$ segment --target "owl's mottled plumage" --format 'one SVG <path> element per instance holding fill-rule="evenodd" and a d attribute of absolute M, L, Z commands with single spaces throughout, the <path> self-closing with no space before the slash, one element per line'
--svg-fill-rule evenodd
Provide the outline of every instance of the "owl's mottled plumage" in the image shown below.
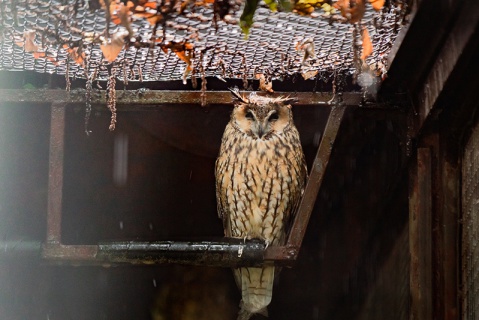
<path fill-rule="evenodd" d="M 227 237 L 240 238 L 258 238 L 263 240 L 269 245 L 281 245 L 285 243 L 289 224 L 299 202 L 304 189 L 307 173 L 305 161 L 298 132 L 293 122 L 290 99 L 264 97 L 252 94 L 247 98 L 241 97 L 237 92 L 233 92 L 238 99 L 224 133 L 218 158 L 216 162 L 216 186 L 219 216 L 223 219 L 224 230 Z M 274 275 L 274 265 L 259 268 L 239 268 L 234 270 L 237 283 L 242 293 L 241 311 L 238 319 L 249 319 L 253 313 L 265 313 L 271 300 Z"/>

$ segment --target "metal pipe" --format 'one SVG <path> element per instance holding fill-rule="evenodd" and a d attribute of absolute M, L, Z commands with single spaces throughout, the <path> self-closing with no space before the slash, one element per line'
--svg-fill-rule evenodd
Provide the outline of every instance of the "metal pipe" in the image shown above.
<path fill-rule="evenodd" d="M 9 260 L 19 258 L 40 258 L 41 250 L 42 243 L 40 241 L 8 240 L 6 241 L 0 241 L 0 261 Z"/>
<path fill-rule="evenodd" d="M 258 241 L 246 241 L 235 239 L 227 239 L 220 241 L 184 242 L 180 241 L 144 242 L 124 242 L 100 243 L 97 258 L 101 261 L 108 261 L 114 263 L 143 264 L 145 265 L 171 263 L 193 265 L 225 267 L 252 266 L 258 266 L 262 264 L 265 247 L 265 243 Z"/>

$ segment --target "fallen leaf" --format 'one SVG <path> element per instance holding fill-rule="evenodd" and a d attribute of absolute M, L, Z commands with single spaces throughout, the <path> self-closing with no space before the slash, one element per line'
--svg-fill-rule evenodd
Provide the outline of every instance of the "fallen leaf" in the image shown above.
<path fill-rule="evenodd" d="M 124 38 L 128 35 L 128 31 L 124 30 L 118 32 L 111 37 L 110 42 L 100 45 L 100 47 L 105 58 L 108 62 L 113 62 L 117 57 L 121 51 L 124 45 Z"/>
<path fill-rule="evenodd" d="M 303 76 L 304 80 L 307 80 L 312 78 L 318 74 L 318 70 L 312 70 L 302 73 L 302 78 Z"/>
<path fill-rule="evenodd" d="M 371 55 L 373 51 L 373 48 L 369 33 L 366 27 L 361 30 L 362 44 L 362 50 L 361 59 L 364 61 L 367 57 Z"/>
<path fill-rule="evenodd" d="M 85 53 L 81 51 L 79 52 L 79 48 L 77 47 L 72 48 L 68 47 L 69 46 L 65 44 L 63 47 L 67 52 L 68 53 L 70 58 L 76 63 L 80 65 L 83 65 L 85 57 Z"/>
<path fill-rule="evenodd" d="M 339 9 L 343 17 L 347 19 L 350 23 L 354 23 L 358 22 L 363 18 L 365 11 L 365 5 L 364 0 L 339 0 L 334 4 L 334 8 Z"/>
<path fill-rule="evenodd" d="M 259 89 L 266 92 L 273 93 L 274 91 L 272 88 L 272 81 L 270 81 L 266 78 L 264 74 L 256 74 L 256 78 L 259 79 Z"/>
<path fill-rule="evenodd" d="M 40 49 L 38 45 L 36 45 L 34 41 L 36 36 L 36 31 L 34 30 L 28 30 L 30 31 L 25 31 L 23 36 L 25 41 L 24 44 L 24 48 L 25 52 L 35 52 L 39 50 Z"/>
<path fill-rule="evenodd" d="M 305 65 L 307 60 L 310 58 L 316 58 L 314 46 L 314 42 L 312 38 L 306 38 L 302 41 L 298 41 L 295 46 L 296 51 L 304 51 L 304 55 L 302 60 L 302 64 Z"/>
<path fill-rule="evenodd" d="M 369 0 L 369 1 L 374 9 L 377 11 L 381 10 L 384 6 L 385 2 L 385 0 Z"/>

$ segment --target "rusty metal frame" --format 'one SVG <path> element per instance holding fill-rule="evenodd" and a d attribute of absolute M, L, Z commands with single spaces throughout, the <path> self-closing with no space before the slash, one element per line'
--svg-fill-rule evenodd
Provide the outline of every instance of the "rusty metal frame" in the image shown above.
<path fill-rule="evenodd" d="M 184 242 L 165 241 L 157 242 L 124 242 L 102 243 L 95 245 L 63 245 L 61 239 L 61 234 L 65 113 L 66 108 L 72 104 L 84 103 L 84 92 L 68 92 L 57 90 L 0 90 L 3 102 L 51 103 L 48 203 L 47 222 L 47 240 L 42 246 L 42 258 L 49 262 L 59 264 L 91 264 L 95 265 L 116 264 L 153 264 L 172 263 L 196 265 L 234 267 L 235 266 L 253 266 L 260 265 L 266 261 L 272 261 L 281 265 L 291 265 L 297 258 L 313 207 L 323 179 L 343 116 L 347 106 L 359 106 L 363 100 L 361 93 L 348 93 L 341 95 L 318 93 L 294 93 L 300 105 L 322 106 L 331 107 L 329 116 L 298 211 L 295 217 L 287 242 L 284 246 L 276 246 L 266 247 L 264 243 L 255 240 L 247 241 L 235 239 L 223 239 L 214 241 Z M 152 108 L 159 104 L 197 104 L 201 101 L 200 92 L 182 91 L 124 91 L 117 98 L 117 104 L 120 110 L 137 110 L 142 107 Z M 230 92 L 207 92 L 207 104 L 230 104 Z M 105 103 L 104 93 L 93 94 L 93 104 Z M 34 244 L 26 247 L 33 248 L 38 247 Z"/>

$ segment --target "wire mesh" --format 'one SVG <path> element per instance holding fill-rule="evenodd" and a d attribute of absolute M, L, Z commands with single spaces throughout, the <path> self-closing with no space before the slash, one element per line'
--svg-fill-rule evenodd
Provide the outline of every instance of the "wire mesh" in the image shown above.
<path fill-rule="evenodd" d="M 463 214 L 462 233 L 462 266 L 461 264 L 463 293 L 462 298 L 462 319 L 466 320 L 471 319 L 476 319 L 479 314 L 479 249 L 478 245 L 479 233 L 479 139 L 479 126 L 476 126 L 465 148 L 462 169 L 463 184 L 462 195 Z"/>
<path fill-rule="evenodd" d="M 179 43 L 186 40 L 194 44 L 190 77 L 213 76 L 234 79 L 254 79 L 256 75 L 263 74 L 272 79 L 282 79 L 310 71 L 315 72 L 319 78 L 339 74 L 353 74 L 356 70 L 353 51 L 353 25 L 346 23 L 333 22 L 323 18 L 312 18 L 291 13 L 273 12 L 261 6 L 255 13 L 255 23 L 247 40 L 237 24 L 219 21 L 215 27 L 212 6 L 205 6 L 182 15 L 177 15 L 168 20 L 164 30 L 158 30 L 144 19 L 134 20 L 131 26 L 140 42 L 146 43 L 154 37 L 163 37 L 168 41 Z M 148 81 L 160 81 L 184 79 L 186 64 L 171 50 L 165 53 L 160 47 L 130 45 L 123 49 L 113 64 L 105 60 L 99 44 L 88 42 L 87 38 L 106 34 L 106 18 L 104 9 L 91 10 L 88 1 L 68 0 L 41 0 L 0 1 L 0 70 L 33 70 L 38 72 L 65 75 L 74 78 L 89 78 L 95 72 L 96 80 L 106 80 L 111 72 L 120 79 Z M 367 61 L 372 68 L 384 72 L 387 68 L 387 56 L 404 21 L 405 12 L 404 6 L 390 5 L 378 14 L 371 10 L 367 11 L 361 24 L 369 29 L 374 46 L 373 52 Z M 315 46 L 315 57 L 304 63 L 303 52 L 295 50 L 296 43 L 306 38 L 312 38 Z M 80 43 L 81 51 L 85 56 L 85 64 L 75 63 L 73 43 Z M 26 36 L 29 32 L 34 45 L 42 49 L 42 53 L 35 55 L 28 51 Z M 110 36 L 126 31 L 123 26 L 110 23 L 108 29 Z M 241 10 L 237 11 L 228 21 L 238 21 Z M 193 33 L 196 39 L 190 39 Z"/>

